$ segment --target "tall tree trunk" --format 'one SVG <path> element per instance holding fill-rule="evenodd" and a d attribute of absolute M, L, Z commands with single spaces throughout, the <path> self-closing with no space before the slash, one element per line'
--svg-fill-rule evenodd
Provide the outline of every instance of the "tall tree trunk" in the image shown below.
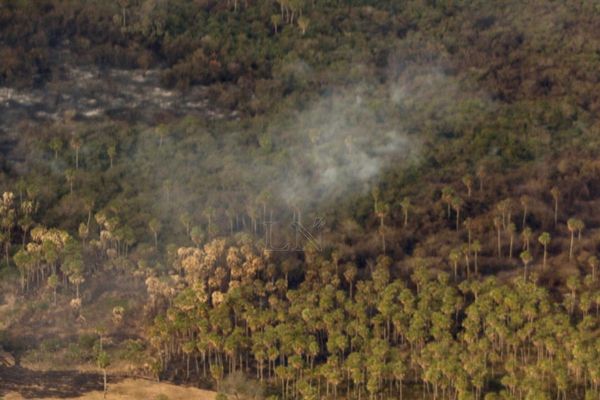
<path fill-rule="evenodd" d="M 571 231 L 570 247 L 569 254 L 569 260 L 573 259 L 572 258 L 573 253 L 574 237 L 574 231 Z"/>
<path fill-rule="evenodd" d="M 103 398 L 106 399 L 107 393 L 107 372 L 105 368 L 103 370 Z"/>
<path fill-rule="evenodd" d="M 91 223 L 91 215 L 92 211 L 91 207 L 88 211 L 87 223 L 86 226 L 89 232 L 90 221 Z"/>
<path fill-rule="evenodd" d="M 190 353 L 186 354 L 186 379 L 189 379 L 190 373 Z"/>
<path fill-rule="evenodd" d="M 543 261 L 543 270 L 547 269 L 546 268 L 547 258 L 547 246 L 548 245 L 544 244 L 544 248 Z"/>
<path fill-rule="evenodd" d="M 457 281 L 457 269 L 458 265 L 457 264 L 459 263 L 455 262 L 454 263 L 454 280 Z"/>
<path fill-rule="evenodd" d="M 457 208 L 456 211 L 456 231 L 459 231 L 460 217 L 460 208 Z"/>
<path fill-rule="evenodd" d="M 500 228 L 498 228 L 497 233 L 497 243 L 498 257 L 501 257 L 501 233 Z"/>

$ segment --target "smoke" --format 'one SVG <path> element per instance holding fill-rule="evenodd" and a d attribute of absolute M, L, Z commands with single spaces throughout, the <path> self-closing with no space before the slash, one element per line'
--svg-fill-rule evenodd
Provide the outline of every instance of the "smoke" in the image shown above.
<path fill-rule="evenodd" d="M 207 208 L 215 210 L 212 219 L 223 234 L 230 229 L 231 214 L 235 220 L 235 230 L 248 229 L 247 221 L 240 217 L 248 214 L 251 207 L 261 216 L 265 200 L 269 210 L 278 211 L 302 210 L 303 215 L 332 209 L 342 202 L 367 194 L 390 169 L 398 169 L 421 158 L 429 132 L 461 129 L 455 115 L 460 114 L 460 98 L 467 98 L 475 92 L 438 67 L 399 67 L 382 83 L 371 77 L 369 67 L 359 67 L 366 74 L 364 79 L 349 78 L 357 83 L 324 90 L 322 94 L 288 103 L 278 111 L 256 118 L 260 122 L 232 121 L 209 115 L 218 107 L 201 95 L 206 89 L 198 88 L 184 99 L 170 95 L 161 96 L 151 75 L 143 83 L 135 72 L 109 71 L 119 84 L 113 91 L 118 103 L 105 96 L 106 92 L 95 74 L 73 90 L 73 98 L 93 98 L 97 94 L 109 104 L 128 104 L 123 100 L 133 92 L 144 102 L 131 101 L 129 106 L 144 108 L 139 112 L 147 117 L 158 109 L 165 113 L 189 115 L 168 124 L 164 138 L 160 139 L 158 130 L 139 121 L 130 121 L 131 129 L 120 134 L 114 168 L 106 173 L 118 177 L 128 191 L 97 194 L 106 201 L 96 205 L 123 211 L 124 220 L 132 216 L 123 210 L 139 210 L 145 217 L 137 216 L 130 222 L 141 235 L 147 233 L 147 219 L 152 216 L 163 220 L 164 236 L 180 235 L 184 229 L 177 221 L 184 211 L 191 215 L 192 225 L 208 225 Z M 97 128 L 89 127 L 81 152 L 84 156 L 82 172 L 107 171 L 106 134 L 99 131 L 101 124 L 96 123 Z M 303 61 L 291 60 L 281 68 L 283 76 L 302 85 L 315 73 Z M 36 108 L 52 113 L 65 105 L 42 101 Z M 57 179 L 64 179 L 64 165 L 52 162 L 50 167 L 56 170 Z M 88 121 L 80 115 L 89 110 L 87 103 L 76 110 L 83 125 Z M 102 191 L 98 185 L 85 189 L 83 180 L 76 191 Z M 119 120 L 107 113 L 97 119 Z M 66 142 L 61 154 L 71 153 Z M 267 201 L 261 194 L 270 193 Z M 95 150 L 88 155 L 86 148 Z M 174 101 L 162 102 L 167 97 Z"/>
<path fill-rule="evenodd" d="M 296 142 L 300 144 L 294 148 L 293 157 L 302 158 L 302 163 L 292 162 L 293 166 L 280 181 L 280 192 L 283 199 L 289 204 L 307 207 L 332 203 L 349 194 L 362 194 L 369 185 L 373 183 L 386 168 L 411 156 L 415 157 L 419 153 L 417 141 L 407 135 L 401 126 L 394 126 L 378 115 L 378 102 L 367 102 L 363 99 L 374 96 L 367 89 L 359 88 L 340 92 L 319 100 L 305 111 L 298 114 L 295 119 L 297 125 Z"/>
<path fill-rule="evenodd" d="M 266 208 L 282 221 L 298 210 L 306 217 L 327 215 L 341 204 L 369 194 L 387 172 L 420 163 L 428 139 L 436 138 L 430 133 L 451 130 L 460 131 L 461 120 L 456 119 L 464 100 L 477 95 L 437 67 L 404 69 L 381 84 L 360 83 L 329 90 L 292 110 L 285 108 L 251 125 L 229 124 L 225 122 L 211 127 L 186 126 L 184 121 L 169 125 L 173 133 L 163 144 L 164 155 L 177 153 L 177 157 L 161 157 L 159 170 L 148 169 L 147 178 L 153 188 L 163 188 L 166 181 L 174 183 L 169 195 L 155 205 L 155 212 L 165 220 L 171 219 L 183 210 L 187 210 L 196 223 L 207 224 L 206 209 L 211 208 L 222 232 L 228 232 L 231 215 L 246 214 L 252 207 L 262 216 L 264 199 L 260 194 L 269 193 Z M 156 146 L 157 136 L 149 131 L 145 140 L 138 142 L 138 157 L 145 160 Z M 185 132 L 185 138 L 178 137 L 177 131 Z M 180 173 L 192 169 L 191 175 Z"/>
<path fill-rule="evenodd" d="M 391 169 L 401 169 L 409 164 L 418 163 L 430 142 L 437 143 L 444 139 L 439 136 L 464 131 L 465 126 L 482 117 L 494 107 L 489 97 L 476 85 L 462 82 L 438 65 L 415 65 L 391 71 L 385 84 L 361 84 L 336 90 L 320 97 L 302 111 L 298 111 L 284 134 L 293 138 L 281 144 L 290 156 L 285 169 L 279 170 L 275 176 L 270 177 L 275 190 L 288 205 L 304 209 L 315 209 L 334 206 L 347 197 L 362 196 L 379 183 L 384 174 Z"/>

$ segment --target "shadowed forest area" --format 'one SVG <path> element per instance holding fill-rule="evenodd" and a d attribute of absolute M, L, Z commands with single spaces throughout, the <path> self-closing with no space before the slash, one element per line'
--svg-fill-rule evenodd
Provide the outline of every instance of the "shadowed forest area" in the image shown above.
<path fill-rule="evenodd" d="M 600 6 L 595 1 L 263 0 L 4 0 L 0 4 L 0 344 L 0 396 L 15 391 L 27 398 L 77 396 L 131 376 L 214 389 L 218 399 L 449 399 L 598 400 L 600 396 L 600 216 Z"/>
<path fill-rule="evenodd" d="M 25 398 L 62 397 L 74 397 L 93 390 L 102 390 L 102 378 L 100 374 L 83 373 L 75 371 L 67 371 L 55 372 L 51 371 L 43 372 L 37 372 L 18 367 L 14 367 L 10 369 L 2 371 L 2 378 L 3 390 L 18 390 Z"/>

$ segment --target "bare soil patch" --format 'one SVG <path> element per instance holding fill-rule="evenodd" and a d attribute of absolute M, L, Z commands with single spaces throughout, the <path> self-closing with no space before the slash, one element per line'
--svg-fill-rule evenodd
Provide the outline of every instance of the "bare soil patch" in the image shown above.
<path fill-rule="evenodd" d="M 36 399 L 61 399 L 70 398 L 90 400 L 103 399 L 102 374 L 73 371 L 36 371 L 16 366 L 11 368 L 0 368 L 0 396 L 7 400 Z M 181 400 L 195 399 L 202 400 L 212 400 L 217 396 L 215 392 L 198 389 L 193 387 L 179 386 L 168 383 L 158 382 L 148 380 L 127 378 L 116 376 L 110 376 L 107 399 L 123 400 L 144 399 L 152 400 L 156 399 Z"/>

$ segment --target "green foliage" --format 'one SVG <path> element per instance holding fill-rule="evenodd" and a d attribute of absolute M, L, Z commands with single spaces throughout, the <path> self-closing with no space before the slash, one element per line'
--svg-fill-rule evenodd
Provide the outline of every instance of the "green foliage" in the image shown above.
<path fill-rule="evenodd" d="M 254 399 L 260 399 L 264 398 L 263 393 L 263 389 L 259 383 L 247 377 L 241 372 L 236 372 L 228 375 L 221 385 L 219 394 L 225 399 L 229 398 Z"/>
<path fill-rule="evenodd" d="M 102 369 L 106 369 L 110 364 L 110 358 L 107 352 L 102 350 L 100 351 L 99 351 L 96 357 L 96 363 L 98 367 Z"/>
<path fill-rule="evenodd" d="M 56 338 L 54 339 L 47 339 L 43 341 L 40 344 L 40 351 L 45 352 L 52 353 L 50 352 L 55 352 L 61 348 L 62 346 L 60 339 Z"/>

